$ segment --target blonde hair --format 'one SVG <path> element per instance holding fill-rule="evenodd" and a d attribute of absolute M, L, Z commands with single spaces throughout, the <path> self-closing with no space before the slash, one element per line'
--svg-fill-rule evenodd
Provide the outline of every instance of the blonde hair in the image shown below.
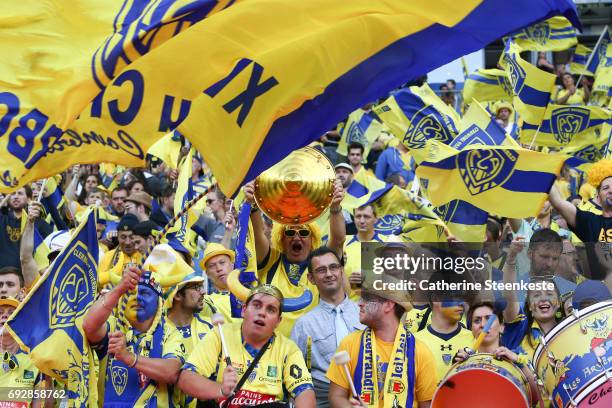
<path fill-rule="evenodd" d="M 271 244 L 272 248 L 282 251 L 282 242 L 284 234 L 285 229 L 292 226 L 276 223 L 278 222 L 273 222 L 273 225 L 271 235 Z M 322 244 L 322 234 L 320 228 L 314 223 L 307 224 L 300 224 L 298 225 L 310 230 L 311 244 L 311 251 L 321 246 Z"/>
<path fill-rule="evenodd" d="M 592 166 L 588 173 L 588 182 L 592 185 L 598 189 L 605 178 L 612 177 L 612 160 L 608 159 L 602 159 L 596 163 Z"/>

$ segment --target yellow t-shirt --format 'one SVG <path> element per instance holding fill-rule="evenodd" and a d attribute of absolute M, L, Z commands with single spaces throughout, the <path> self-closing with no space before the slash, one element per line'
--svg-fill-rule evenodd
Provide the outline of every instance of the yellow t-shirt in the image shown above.
<path fill-rule="evenodd" d="M 584 94 L 582 89 L 576 89 L 575 93 L 569 97 L 565 103 L 565 105 L 582 105 L 585 103 L 584 100 Z M 559 90 L 557 94 L 556 100 L 557 104 L 559 100 L 567 95 L 569 91 L 563 88 Z"/>
<path fill-rule="evenodd" d="M 29 355 L 19 349 L 16 354 L 13 355 L 7 352 L 0 354 L 0 386 L 7 390 L 12 389 L 34 389 L 39 372 L 38 368 L 32 362 Z M 0 407 L 6 406 L 11 407 L 11 402 L 0 400 Z M 18 403 L 27 403 L 30 407 L 31 400 L 23 399 Z M 15 400 L 10 400 L 14 403 L 18 402 Z"/>
<path fill-rule="evenodd" d="M 232 403 L 238 405 L 254 405 L 277 400 L 286 400 L 285 389 L 294 398 L 307 389 L 313 389 L 311 377 L 301 352 L 293 341 L 280 334 L 276 334 L 268 348 Z M 225 359 L 221 358 L 222 348 L 218 329 L 214 329 L 205 336 L 203 340 L 189 356 L 183 368 L 197 373 L 219 383 L 223 382 L 223 373 L 226 367 Z M 240 323 L 232 323 L 222 327 L 232 365 L 236 370 L 239 379 L 246 370 L 259 351 L 243 343 Z"/>
<path fill-rule="evenodd" d="M 432 399 L 436 389 L 437 380 L 435 375 L 430 368 L 434 363 L 434 359 L 431 353 L 422 342 L 416 339 L 415 344 L 415 386 L 414 393 L 415 397 L 413 407 L 416 407 L 418 402 L 430 401 Z M 384 408 L 384 393 L 379 392 L 384 388 L 384 382 L 393 349 L 393 342 L 385 342 L 376 337 L 376 365 L 379 395 L 378 408 Z M 350 361 L 348 367 L 352 377 L 354 378 L 355 371 L 361 346 L 361 337 L 364 331 L 356 331 L 346 336 L 341 342 L 337 351 L 347 351 L 350 357 Z M 332 360 L 327 372 L 327 376 L 332 382 L 349 391 L 350 387 L 343 368 L 339 366 Z"/>
<path fill-rule="evenodd" d="M 272 247 L 268 256 L 263 265 L 258 265 L 258 278 L 260 283 L 265 283 L 272 284 L 280 290 L 285 298 L 295 298 L 302 295 L 304 288 L 308 288 L 312 293 L 312 300 L 308 306 L 303 309 L 293 312 L 284 312 L 279 326 L 277 330 L 288 338 L 297 319 L 315 307 L 318 302 L 319 295 L 318 288 L 307 279 L 308 268 L 306 264 L 301 265 L 289 263 L 281 252 Z"/>
<path fill-rule="evenodd" d="M 141 375 L 137 369 L 127 367 L 113 358 L 109 358 L 107 351 L 108 340 L 104 339 L 100 344 L 94 346 L 100 359 L 99 382 L 99 406 L 103 407 L 112 404 L 116 407 L 120 406 L 141 408 L 146 407 L 155 399 L 160 406 L 175 407 L 168 395 L 173 395 L 173 387 L 166 384 L 159 384 L 153 389 L 147 387 L 141 388 L 139 384 L 154 384 L 151 380 Z M 163 334 L 161 338 L 161 354 L 158 358 L 170 359 L 176 358 L 183 362 L 185 361 L 185 347 L 182 335 L 165 320 Z M 144 336 L 140 334 L 135 336 L 127 345 L 129 351 L 140 355 L 140 348 L 134 350 Z M 107 321 L 108 334 L 118 329 L 117 320 L 112 314 Z M 159 347 L 154 344 L 151 349 Z"/>
<path fill-rule="evenodd" d="M 121 251 L 120 247 L 118 247 L 113 250 L 105 253 L 103 257 L 100 261 L 99 268 L 98 283 L 101 288 L 107 285 L 116 285 L 121 279 L 124 267 L 125 264 L 130 263 L 140 264 L 142 255 L 137 251 L 131 255 L 127 255 Z"/>
<path fill-rule="evenodd" d="M 431 313 L 428 313 L 431 307 L 427 304 L 423 305 L 413 305 L 412 309 L 405 313 L 404 321 L 407 323 L 409 329 L 412 333 L 416 333 L 421 325 L 423 319 L 427 316 L 427 324 L 431 323 Z"/>
<path fill-rule="evenodd" d="M 184 356 L 189 356 L 198 343 L 202 341 L 205 335 L 213 329 L 213 326 L 209 319 L 200 316 L 195 314 L 189 326 L 182 327 L 178 327 L 168 318 L 166 323 L 171 331 L 175 330 L 182 335 L 182 339 L 185 349 Z M 173 393 L 172 398 L 175 406 L 186 407 L 191 408 L 197 406 L 197 400 L 181 392 L 178 387 L 173 387 Z"/>
<path fill-rule="evenodd" d="M 232 317 L 230 298 L 229 292 L 224 292 L 222 293 L 213 293 L 204 296 L 204 302 L 205 304 L 203 310 L 199 314 L 201 318 L 207 319 L 211 319 L 215 313 L 221 313 L 224 317 L 226 323 L 242 322 L 241 318 Z"/>
<path fill-rule="evenodd" d="M 437 382 L 443 379 L 452 365 L 453 356 L 460 350 L 466 347 L 472 347 L 474 340 L 472 332 L 460 325 L 455 331 L 447 334 L 437 333 L 429 324 L 426 328 L 420 331 L 415 334 L 416 338 L 420 340 L 427 345 L 433 354 L 436 366 L 437 378 Z"/>

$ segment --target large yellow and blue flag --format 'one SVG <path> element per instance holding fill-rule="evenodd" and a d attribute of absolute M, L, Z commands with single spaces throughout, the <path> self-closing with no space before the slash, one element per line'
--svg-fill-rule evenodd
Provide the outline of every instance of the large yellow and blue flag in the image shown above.
<path fill-rule="evenodd" d="M 85 315 L 96 297 L 98 249 L 95 212 L 90 211 L 85 222 L 78 227 L 68 245 L 58 256 L 44 275 L 38 280 L 33 288 L 8 321 L 5 326 L 23 350 L 27 351 L 34 363 L 42 372 L 67 385 L 68 397 L 72 406 L 85 407 L 97 406 L 96 368 L 92 353 L 84 336 L 82 324 Z"/>
<path fill-rule="evenodd" d="M 153 0 L 131 1 L 77 0 L 5 0 L 0 3 L 0 48 L 3 54 L 11 56 L 0 63 L 2 82 L 0 89 L 0 104 L 4 106 L 0 130 L 0 189 L 8 190 L 33 180 L 59 173 L 71 164 L 98 161 L 106 155 L 95 146 L 103 146 L 111 152 L 121 148 L 129 157 L 135 148 L 127 134 L 96 134 L 78 135 L 71 132 L 62 134 L 89 104 L 90 115 L 98 117 L 102 114 L 101 93 L 113 78 L 136 60 L 175 36 L 179 35 L 202 19 L 224 9 L 237 0 Z M 61 156 L 66 153 L 62 141 L 77 153 L 69 159 L 52 160 L 46 164 L 38 163 L 47 155 Z M 185 105 L 181 104 L 176 110 L 166 111 L 170 122 L 184 113 Z M 142 166 L 143 157 L 128 161 L 123 164 Z M 172 95 L 161 101 L 171 108 Z M 32 176 L 26 180 L 19 180 L 25 173 Z M 124 108 L 115 104 L 115 114 Z M 79 152 L 78 146 L 88 146 Z"/>
<path fill-rule="evenodd" d="M 422 162 L 417 169 L 417 174 L 428 197 L 434 205 L 439 206 L 456 199 L 466 201 L 487 212 L 507 217 L 522 218 L 536 215 L 546 199 L 553 183 L 560 171 L 567 157 L 559 154 L 547 154 L 514 146 L 489 146 L 475 145 L 466 147 L 460 151 L 453 149 L 437 156 L 435 161 Z"/>
<path fill-rule="evenodd" d="M 409 149 L 417 149 L 423 147 L 428 139 L 435 139 L 447 144 L 457 135 L 457 124 L 460 119 L 457 113 L 449 106 L 444 103 L 431 89 L 427 83 L 419 87 L 415 86 L 402 89 L 394 93 L 382 103 L 374 108 L 374 111 L 397 138 Z"/>
<path fill-rule="evenodd" d="M 511 35 L 510 39 L 516 42 L 523 50 L 544 51 L 558 51 L 565 50 L 574 46 L 577 42 L 577 36 L 575 28 L 567 18 L 561 16 L 557 16 L 524 28 L 518 32 Z"/>
<path fill-rule="evenodd" d="M 548 105 L 551 100 L 551 95 L 554 89 L 556 77 L 555 75 L 541 70 L 525 60 L 520 55 L 521 49 L 518 45 L 511 41 L 507 41 L 501 62 L 505 70 L 510 81 L 514 96 L 513 101 L 513 105 L 521 118 L 528 123 L 539 124 L 543 119 Z"/>
<path fill-rule="evenodd" d="M 176 128 L 203 153 L 224 192 L 231 196 L 244 181 L 250 180 L 297 148 L 306 145 L 339 122 L 355 109 L 405 83 L 407 78 L 416 77 L 470 52 L 480 49 L 491 41 L 553 15 L 563 14 L 577 23 L 576 8 L 571 0 L 467 0 L 459 2 L 450 0 L 390 0 L 383 2 L 357 0 L 349 2 L 270 0 L 252 0 L 239 2 L 178 34 L 134 60 L 119 72 L 113 69 L 115 76 L 61 138 L 58 132 L 47 134 L 50 125 L 63 130 L 67 124 L 40 117 L 28 138 L 33 141 L 6 164 L 7 190 L 50 171 L 55 173 L 78 161 L 92 161 L 101 156 L 124 165 L 141 165 L 144 153 L 156 139 Z M 19 99 L 15 93 L 10 101 L 10 135 L 22 116 L 13 112 Z M 117 35 L 117 42 L 128 36 L 123 32 Z M 119 66 L 124 67 L 120 52 Z"/>
<path fill-rule="evenodd" d="M 612 96 L 612 44 L 608 44 L 606 51 L 605 57 L 599 65 L 595 74 L 595 80 L 593 84 L 592 91 L 595 94 L 600 93 L 609 97 Z"/>
<path fill-rule="evenodd" d="M 587 70 L 586 66 L 589 56 L 593 50 L 582 44 L 577 44 L 571 59 L 570 66 L 570 72 L 575 75 L 593 75 L 593 73 Z"/>
<path fill-rule="evenodd" d="M 533 124 L 525 121 L 522 126 L 520 137 L 522 143 L 540 146 L 559 147 L 578 147 L 597 142 L 603 124 L 610 123 L 612 114 L 610 109 L 597 106 L 572 106 L 549 104 L 541 124 Z"/>
<path fill-rule="evenodd" d="M 512 101 L 513 95 L 512 87 L 505 71 L 498 69 L 478 69 L 467 77 L 463 89 L 463 98 L 465 103 L 468 104 L 474 99 L 481 102 L 498 101 L 503 100 L 508 101 Z"/>
<path fill-rule="evenodd" d="M 607 53 L 608 45 L 612 43 L 612 39 L 607 25 L 600 36 L 600 37 L 587 62 L 586 69 L 590 72 L 595 73 L 600 65 L 606 61 L 606 56 L 610 54 Z"/>
<path fill-rule="evenodd" d="M 384 129 L 383 125 L 372 111 L 367 111 L 361 108 L 351 113 L 340 130 L 340 134 L 341 138 L 338 144 L 337 152 L 341 155 L 348 156 L 348 144 L 355 142 L 361 143 L 364 147 L 363 157 L 364 161 L 368 154 L 372 145 Z"/>

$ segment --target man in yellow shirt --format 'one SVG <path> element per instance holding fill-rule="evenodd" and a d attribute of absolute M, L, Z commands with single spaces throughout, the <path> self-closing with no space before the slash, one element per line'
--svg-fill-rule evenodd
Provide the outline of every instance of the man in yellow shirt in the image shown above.
<path fill-rule="evenodd" d="M 211 331 L 188 358 L 179 377 L 178 386 L 183 392 L 200 400 L 224 400 L 233 395 L 230 407 L 249 406 L 285 399 L 287 391 L 294 400 L 296 408 L 314 408 L 316 404 L 311 378 L 301 353 L 296 344 L 281 334 L 275 332 L 281 320 L 283 295 L 275 286 L 265 284 L 252 289 L 243 307 L 243 322 L 225 325 L 222 329 L 227 346 L 228 355 L 225 355 L 218 330 Z M 238 382 L 238 377 L 243 375 L 263 348 L 260 359 L 240 390 L 235 389 Z"/>
<path fill-rule="evenodd" d="M 5 390 L 14 389 L 22 389 L 20 390 L 34 389 L 39 372 L 38 368 L 34 364 L 31 360 L 29 355 L 20 349 L 17 343 L 10 334 L 5 330 L 4 325 L 19 304 L 18 300 L 12 297 L 0 297 L 0 384 Z M 10 407 L 15 406 L 21 407 L 23 403 L 31 403 L 33 399 L 23 399 L 7 401 L 0 400 L 0 406 L 6 406 Z"/>
<path fill-rule="evenodd" d="M 223 314 L 226 324 L 240 318 L 240 316 L 232 315 L 232 310 L 230 298 L 230 294 L 227 283 L 227 277 L 234 268 L 235 256 L 235 252 L 218 243 L 209 242 L 206 247 L 200 265 L 208 277 L 214 288 L 210 289 L 208 294 L 204 296 L 204 307 L 200 315 L 203 317 L 212 318 L 212 314 L 219 313 Z"/>
<path fill-rule="evenodd" d="M 141 254 L 137 249 L 133 239 L 133 229 L 139 222 L 135 215 L 127 214 L 121 218 L 117 228 L 117 237 L 119 244 L 115 249 L 105 253 L 99 264 L 99 275 L 98 280 L 101 288 L 109 288 L 116 285 L 120 280 L 125 266 L 130 263 L 138 264 L 141 260 Z"/>
<path fill-rule="evenodd" d="M 348 368 L 356 388 L 358 399 L 353 396 L 343 368 L 332 361 L 328 370 L 327 375 L 330 380 L 329 398 L 332 408 L 365 407 L 389 408 L 395 406 L 424 408 L 429 407 L 436 388 L 437 378 L 431 368 L 435 363 L 429 348 L 411 334 L 407 326 L 401 322 L 401 318 L 409 304 L 406 299 L 400 299 L 406 294 L 392 294 L 387 291 L 380 291 L 374 294 L 372 290 L 363 289 L 359 304 L 360 312 L 360 322 L 368 326 L 367 330 L 354 332 L 345 337 L 338 347 L 338 351 L 347 351 L 350 357 Z"/>

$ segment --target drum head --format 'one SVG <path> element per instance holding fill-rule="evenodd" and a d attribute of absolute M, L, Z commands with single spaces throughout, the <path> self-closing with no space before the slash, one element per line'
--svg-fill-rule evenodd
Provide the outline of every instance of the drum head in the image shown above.
<path fill-rule="evenodd" d="M 580 394 L 577 398 L 579 399 L 578 408 L 607 408 L 612 406 L 612 381 L 607 381 L 605 376 L 602 376 L 598 381 Z"/>
<path fill-rule="evenodd" d="M 449 407 L 456 408 L 528 408 L 528 403 L 524 394 L 514 383 L 503 376 L 487 370 L 477 369 L 473 369 L 460 372 L 446 379 L 440 385 L 433 398 L 432 403 L 432 408 L 445 408 Z"/>

